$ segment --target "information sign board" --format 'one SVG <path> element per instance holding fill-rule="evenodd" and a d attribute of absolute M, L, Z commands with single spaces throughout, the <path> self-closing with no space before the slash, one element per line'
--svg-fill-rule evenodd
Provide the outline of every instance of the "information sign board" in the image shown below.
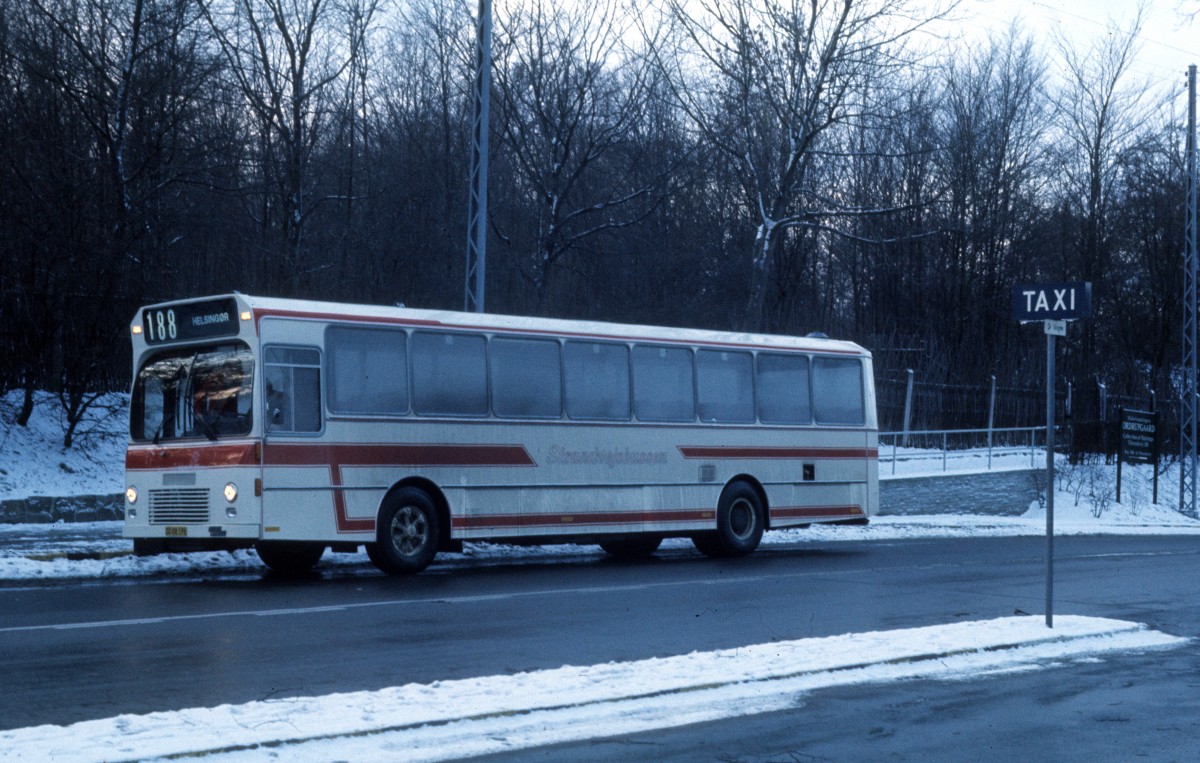
<path fill-rule="evenodd" d="M 1121 420 L 1121 454 L 1125 462 L 1132 464 L 1154 463 L 1156 454 L 1156 443 L 1157 415 L 1150 412 L 1127 409 L 1123 409 Z"/>
<path fill-rule="evenodd" d="M 1044 334 L 1062 337 L 1066 337 L 1066 330 L 1067 322 L 1064 320 L 1046 320 L 1044 323 Z"/>

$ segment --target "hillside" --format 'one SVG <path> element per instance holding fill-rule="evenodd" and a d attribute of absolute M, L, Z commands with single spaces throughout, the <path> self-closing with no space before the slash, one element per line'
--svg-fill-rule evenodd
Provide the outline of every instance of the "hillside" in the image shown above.
<path fill-rule="evenodd" d="M 123 473 L 128 396 L 121 394 L 105 395 L 89 410 L 75 435 L 75 442 L 71 448 L 63 448 L 63 441 L 66 425 L 63 409 L 54 395 L 42 392 L 37 394 L 35 411 L 27 427 L 17 426 L 14 422 L 22 397 L 20 391 L 11 391 L 0 398 L 0 501 L 35 496 L 61 496 L 114 494 L 123 491 Z"/>

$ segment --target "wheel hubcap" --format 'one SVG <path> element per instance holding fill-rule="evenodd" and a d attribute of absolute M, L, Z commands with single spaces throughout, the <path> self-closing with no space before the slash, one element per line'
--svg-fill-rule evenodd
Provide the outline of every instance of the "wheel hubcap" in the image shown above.
<path fill-rule="evenodd" d="M 753 534 L 756 523 L 756 518 L 753 506 L 747 501 L 742 498 L 733 503 L 730 509 L 730 529 L 735 537 L 742 541 L 748 538 Z"/>
<path fill-rule="evenodd" d="M 410 556 L 417 554 L 427 542 L 429 533 L 429 525 L 424 513 L 412 506 L 405 506 L 396 513 L 391 524 L 391 534 L 393 546 L 401 555 Z"/>

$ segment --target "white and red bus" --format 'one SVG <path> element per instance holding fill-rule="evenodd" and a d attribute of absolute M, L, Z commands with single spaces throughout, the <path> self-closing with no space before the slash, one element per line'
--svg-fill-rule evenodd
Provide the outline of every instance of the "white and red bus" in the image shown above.
<path fill-rule="evenodd" d="M 363 545 L 380 570 L 406 574 L 426 568 L 438 551 L 460 549 L 463 541 L 597 543 L 614 556 L 648 556 L 667 537 L 686 537 L 711 557 L 749 554 L 765 530 L 821 522 L 865 522 L 878 503 L 878 437 L 870 353 L 844 341 L 262 298 L 236 294 L 145 306 L 131 326 L 134 359 L 124 532 L 139 553 L 254 547 L 269 567 L 290 572 L 313 567 L 327 548 L 352 551 Z"/>

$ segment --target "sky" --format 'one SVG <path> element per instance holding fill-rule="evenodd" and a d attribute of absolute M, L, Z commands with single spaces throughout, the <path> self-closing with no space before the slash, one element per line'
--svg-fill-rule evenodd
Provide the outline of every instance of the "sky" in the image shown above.
<path fill-rule="evenodd" d="M 1112 21 L 1122 28 L 1128 28 L 1139 4 L 1133 0 L 962 0 L 958 14 L 971 32 L 1005 29 L 1014 18 L 1019 18 L 1037 39 L 1049 42 L 1055 30 L 1062 30 L 1083 46 L 1091 39 L 1106 33 Z M 1147 2 L 1139 55 L 1131 70 L 1131 75 L 1150 84 L 1168 86 L 1174 80 L 1176 89 L 1182 93 L 1186 82 L 1186 71 L 1189 64 L 1200 64 L 1200 18 L 1193 20 L 1188 15 L 1193 12 L 1200 14 L 1200 0 L 1153 0 Z"/>

